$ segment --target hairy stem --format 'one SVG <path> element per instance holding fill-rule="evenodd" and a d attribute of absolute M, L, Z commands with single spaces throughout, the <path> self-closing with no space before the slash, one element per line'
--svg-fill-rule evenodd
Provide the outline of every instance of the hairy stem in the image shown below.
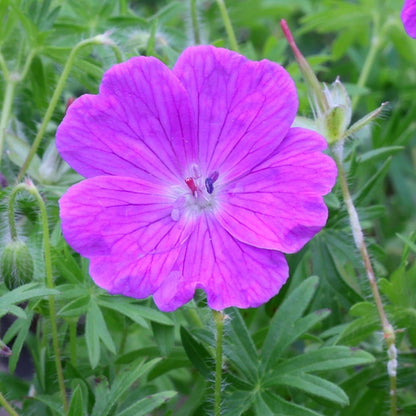
<path fill-rule="evenodd" d="M 65 65 L 57 84 L 44 117 L 38 131 L 30 150 L 17 177 L 17 182 L 21 181 L 38 149 L 39 146 L 44 136 L 45 132 L 54 112 L 71 69 L 74 63 L 76 56 L 81 49 L 88 45 L 101 44 L 107 44 L 112 47 L 116 55 L 117 61 L 121 60 L 120 52 L 113 42 L 105 35 L 99 35 L 79 42 L 71 51 Z"/>
<path fill-rule="evenodd" d="M 3 153 L 3 149 L 5 141 L 6 133 L 6 129 L 10 114 L 15 90 L 16 82 L 9 80 L 6 84 L 6 88 L 4 98 L 0 123 L 0 166 L 1 162 Z"/>
<path fill-rule="evenodd" d="M 26 75 L 32 62 L 35 52 L 33 49 L 28 56 L 25 62 L 23 69 L 20 74 L 18 73 L 9 72 L 4 59 L 2 55 L 0 55 L 0 69 L 2 70 L 4 79 L 6 84 L 5 93 L 2 107 L 0 123 L 0 164 L 1 166 L 4 145 L 5 141 L 7 124 L 9 120 L 11 112 L 16 86 Z"/>
<path fill-rule="evenodd" d="M 222 370 L 223 348 L 223 331 L 225 316 L 223 312 L 213 310 L 213 315 L 216 327 L 216 351 L 215 358 L 216 362 L 215 379 L 214 411 L 214 416 L 221 416 L 221 401 L 222 379 Z"/>
<path fill-rule="evenodd" d="M 14 409 L 0 391 L 0 405 L 8 412 L 10 416 L 19 416 L 19 415 Z"/>
<path fill-rule="evenodd" d="M 235 34 L 225 5 L 224 0 L 217 0 L 217 3 L 220 10 L 221 15 L 229 40 L 231 48 L 235 51 L 238 52 L 239 49 Z"/>
<path fill-rule="evenodd" d="M 13 217 L 13 222 L 10 222 L 10 229 L 14 223 L 14 212 L 13 208 L 16 195 L 20 192 L 27 192 L 34 196 L 39 207 L 42 221 L 43 241 L 44 256 L 46 277 L 46 286 L 50 289 L 54 288 L 52 273 L 51 248 L 50 249 L 49 231 L 46 207 L 42 198 L 37 189 L 32 182 L 28 180 L 15 186 L 11 193 L 9 201 L 9 220 Z M 68 404 L 65 389 L 64 378 L 60 355 L 56 317 L 55 299 L 53 295 L 49 295 L 49 311 L 52 335 L 52 343 L 54 352 L 56 368 L 62 403 L 65 413 L 67 412 Z"/>
<path fill-rule="evenodd" d="M 338 140 L 331 148 L 338 170 L 339 179 L 344 200 L 349 216 L 350 223 L 355 244 L 360 253 L 373 296 L 381 324 L 387 348 L 389 360 L 387 366 L 388 374 L 390 381 L 390 404 L 391 416 L 397 416 L 397 350 L 395 344 L 395 334 L 393 326 L 389 322 L 385 312 L 380 294 L 372 265 L 364 239 L 363 233 L 357 212 L 352 199 L 349 189 L 343 162 L 343 142 Z"/>

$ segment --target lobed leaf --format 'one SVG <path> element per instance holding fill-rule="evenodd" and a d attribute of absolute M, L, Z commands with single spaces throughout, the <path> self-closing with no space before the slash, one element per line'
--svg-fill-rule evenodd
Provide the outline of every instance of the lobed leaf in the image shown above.
<path fill-rule="evenodd" d="M 165 391 L 163 392 L 157 393 L 149 396 L 136 402 L 127 408 L 116 414 L 118 416 L 145 416 L 149 414 L 149 413 L 169 400 L 177 394 L 175 391 Z"/>
<path fill-rule="evenodd" d="M 302 334 L 301 328 L 296 328 L 295 323 L 302 315 L 308 306 L 317 288 L 319 280 L 317 276 L 311 276 L 303 282 L 287 296 L 275 314 L 270 323 L 269 329 L 262 348 L 261 357 L 264 367 L 268 366 L 269 361 L 274 362 L 280 357 L 287 346 L 291 344 L 296 338 Z"/>

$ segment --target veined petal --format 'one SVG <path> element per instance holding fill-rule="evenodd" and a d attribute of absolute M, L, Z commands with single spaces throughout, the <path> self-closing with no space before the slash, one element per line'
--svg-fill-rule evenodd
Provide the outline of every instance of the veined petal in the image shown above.
<path fill-rule="evenodd" d="M 146 298 L 154 293 L 160 286 L 169 274 L 171 269 L 177 258 L 180 247 L 176 247 L 169 251 L 158 253 L 141 255 L 138 253 L 125 256 L 121 254 L 102 256 L 95 256 L 90 259 L 90 265 L 89 272 L 95 283 L 112 294 L 118 294 L 140 299 Z"/>
<path fill-rule="evenodd" d="M 401 12 L 401 17 L 405 30 L 410 37 L 416 38 L 416 0 L 405 0 L 404 5 Z"/>
<path fill-rule="evenodd" d="M 325 140 L 318 134 L 309 130 L 293 127 L 278 148 L 275 155 L 245 175 L 226 185 L 220 194 L 220 208 L 216 214 L 218 220 L 229 233 L 242 242 L 261 248 L 273 249 L 288 253 L 296 252 L 325 225 L 327 218 L 327 209 L 322 196 L 330 191 L 335 182 L 337 170 L 334 161 L 321 151 L 327 146 Z"/>
<path fill-rule="evenodd" d="M 203 171 L 217 171 L 229 180 L 248 170 L 269 156 L 286 134 L 295 117 L 298 103 L 294 84 L 288 73 L 279 65 L 266 60 L 258 62 L 250 61 L 235 52 L 210 46 L 189 47 L 179 58 L 173 70 L 190 94 L 192 106 L 198 126 L 199 160 Z"/>
<path fill-rule="evenodd" d="M 187 242 L 182 246 L 177 261 L 168 278 L 164 280 L 160 288 L 154 295 L 154 299 L 160 310 L 167 311 L 172 311 L 191 300 L 196 289 L 202 289 L 206 292 L 209 308 L 220 310 L 232 306 L 243 308 L 256 307 L 266 302 L 278 292 L 287 279 L 288 275 L 288 267 L 283 254 L 276 251 L 260 249 L 242 243 L 235 239 L 212 217 L 202 216 Z"/>
<path fill-rule="evenodd" d="M 99 95 L 85 95 L 79 98 L 72 104 L 57 131 L 57 148 L 63 158 L 77 171 L 85 177 L 104 175 L 141 176 L 145 173 L 162 180 L 170 180 L 177 177 L 182 177 L 187 164 L 195 160 L 197 154 L 195 124 L 191 111 L 187 92 L 173 73 L 160 61 L 152 57 L 136 57 L 113 67 L 104 74 Z"/>
<path fill-rule="evenodd" d="M 174 201 L 160 185 L 142 179 L 113 176 L 97 176 L 83 181 L 71 187 L 60 200 L 60 212 L 63 234 L 67 242 L 82 255 L 86 257 L 109 255 L 117 255 L 138 257 L 148 253 L 160 253 L 181 245 L 187 239 L 192 228 L 192 222 L 179 215 L 173 219 L 171 214 Z"/>

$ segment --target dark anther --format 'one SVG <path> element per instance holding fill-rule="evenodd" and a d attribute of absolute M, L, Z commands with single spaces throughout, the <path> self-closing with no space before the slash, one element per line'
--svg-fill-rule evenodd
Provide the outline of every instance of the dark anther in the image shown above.
<path fill-rule="evenodd" d="M 209 177 L 205 179 L 205 186 L 207 190 L 208 193 L 211 194 L 212 194 L 214 188 L 213 187 L 213 182 L 214 182 L 212 178 L 210 177 Z"/>

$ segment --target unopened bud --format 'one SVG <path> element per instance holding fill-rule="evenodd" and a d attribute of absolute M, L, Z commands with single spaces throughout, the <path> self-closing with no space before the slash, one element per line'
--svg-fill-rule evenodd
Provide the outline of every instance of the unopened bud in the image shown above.
<path fill-rule="evenodd" d="M 33 260 L 28 248 L 24 242 L 20 240 L 12 240 L 5 247 L 0 259 L 0 267 L 1 277 L 9 290 L 12 290 L 24 284 L 28 283 L 32 280 L 34 267 Z"/>

